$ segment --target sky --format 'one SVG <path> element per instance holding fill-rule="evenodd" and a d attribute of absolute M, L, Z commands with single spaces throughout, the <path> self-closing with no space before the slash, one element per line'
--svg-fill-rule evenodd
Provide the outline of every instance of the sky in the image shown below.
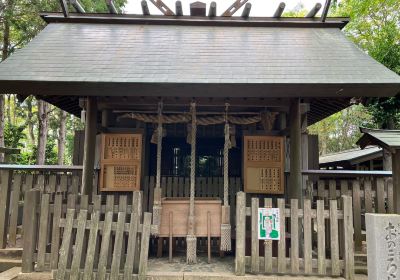
<path fill-rule="evenodd" d="M 267 17 L 272 16 L 274 12 L 278 6 L 280 2 L 286 2 L 286 7 L 285 11 L 287 11 L 295 9 L 302 5 L 303 5 L 306 10 L 309 10 L 317 3 L 325 4 L 325 0 L 250 0 L 252 7 L 251 11 L 250 16 L 260 17 L 261 16 Z M 223 13 L 235 0 L 201 0 L 199 1 L 203 2 L 207 4 L 207 12 L 208 10 L 209 4 L 213 1 L 217 2 L 217 14 L 219 15 Z M 128 2 L 124 9 L 125 13 L 134 14 L 142 14 L 141 5 L 141 0 L 128 0 Z M 197 0 L 181 0 L 183 8 L 184 15 L 189 15 L 189 4 Z M 150 13 L 155 15 L 162 13 L 149 1 L 147 1 L 149 7 Z M 175 11 L 175 4 L 176 0 L 163 0 L 166 5 L 172 10 Z M 239 11 L 235 13 L 235 16 L 240 16 L 244 5 Z M 321 10 L 318 15 L 321 13 L 322 9 Z"/>

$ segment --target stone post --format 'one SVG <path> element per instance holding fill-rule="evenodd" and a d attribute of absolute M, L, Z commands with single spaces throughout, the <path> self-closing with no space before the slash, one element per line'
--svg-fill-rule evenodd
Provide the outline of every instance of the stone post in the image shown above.
<path fill-rule="evenodd" d="M 368 274 L 368 280 L 396 279 L 400 279 L 400 256 L 399 252 L 400 248 L 400 215 L 390 214 L 378 214 L 366 213 L 366 228 L 367 250 Z"/>

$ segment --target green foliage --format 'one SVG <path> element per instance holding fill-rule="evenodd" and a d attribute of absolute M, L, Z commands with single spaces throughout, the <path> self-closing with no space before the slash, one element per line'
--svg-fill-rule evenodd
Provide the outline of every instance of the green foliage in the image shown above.
<path fill-rule="evenodd" d="M 61 9 L 59 0 L 2 0 L 0 3 L 0 39 L 3 43 L 8 25 L 9 29 L 9 45 L 6 53 L 11 54 L 18 49 L 21 48 L 31 40 L 45 27 L 45 23 L 40 17 L 40 12 L 60 12 Z M 13 163 L 24 164 L 35 164 L 36 158 L 38 128 L 37 109 L 37 101 L 31 96 L 21 103 L 17 102 L 15 95 L 7 95 L 6 104 L 5 108 L 0 109 L 5 111 L 5 143 L 6 147 L 22 148 L 21 154 L 12 158 Z M 59 124 L 59 118 L 56 110 L 52 105 L 48 117 L 49 117 L 49 124 L 48 139 L 46 147 L 46 164 L 57 164 L 57 143 Z M 67 132 L 66 139 L 65 164 L 72 164 L 73 141 L 74 131 L 83 128 L 80 120 L 68 114 L 66 124 Z M 87 12 L 108 12 L 105 0 L 79 0 L 86 11 Z M 121 10 L 128 0 L 115 0 L 114 3 L 117 9 Z M 75 11 L 70 4 L 70 12 Z"/>
<path fill-rule="evenodd" d="M 361 126 L 373 128 L 374 124 L 371 116 L 366 109 L 366 108 L 361 105 L 354 105 L 339 112 L 309 127 L 309 133 L 314 134 L 319 136 L 319 146 L 321 155 L 348 149 L 355 148 L 355 144 L 361 135 L 359 128 Z"/>
<path fill-rule="evenodd" d="M 400 74 L 400 1 L 396 0 L 344 0 L 334 7 L 331 14 L 336 15 L 348 15 L 351 19 L 350 23 L 346 26 L 345 31 L 349 38 L 353 40 L 363 50 L 379 62 L 398 74 Z M 382 128 L 394 128 L 399 126 L 400 118 L 400 96 L 390 98 L 371 98 L 367 104 L 367 107 L 375 122 Z"/>
<path fill-rule="evenodd" d="M 5 126 L 4 132 L 5 140 L 5 147 L 20 148 L 24 146 L 21 142 L 21 141 L 26 139 L 24 132 L 25 127 L 24 126 L 20 126 L 14 125 L 10 123 L 6 123 Z"/>

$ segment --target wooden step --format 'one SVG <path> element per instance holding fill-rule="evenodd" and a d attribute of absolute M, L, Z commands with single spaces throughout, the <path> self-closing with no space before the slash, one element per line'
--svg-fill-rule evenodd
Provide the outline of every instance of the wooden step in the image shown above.
<path fill-rule="evenodd" d="M 3 272 L 12 268 L 17 267 L 21 267 L 22 263 L 21 259 L 8 259 L 0 258 L 0 272 Z"/>
<path fill-rule="evenodd" d="M 0 249 L 0 258 L 3 259 L 21 259 L 22 257 L 22 248 L 8 248 L 6 249 Z"/>
<path fill-rule="evenodd" d="M 21 271 L 21 268 L 19 267 L 14 267 L 12 268 L 0 273 L 0 280 L 10 280 L 17 279 L 17 278 Z"/>

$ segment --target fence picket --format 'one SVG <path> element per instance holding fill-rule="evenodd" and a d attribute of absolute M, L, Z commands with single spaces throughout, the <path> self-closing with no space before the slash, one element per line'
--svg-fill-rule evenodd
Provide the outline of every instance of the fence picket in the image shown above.
<path fill-rule="evenodd" d="M 335 276 L 339 276 L 340 274 L 339 253 L 339 244 L 338 227 L 337 206 L 337 200 L 330 200 L 330 228 L 331 232 L 330 236 L 331 238 L 330 242 L 331 248 L 331 259 L 332 275 Z"/>
<path fill-rule="evenodd" d="M 360 185 L 358 181 L 354 180 L 352 185 L 353 189 L 353 212 L 355 217 L 357 217 L 358 218 L 354 220 L 354 239 L 356 251 L 361 251 L 362 244 L 361 225 L 361 211 L 360 190 Z"/>
<path fill-rule="evenodd" d="M 305 274 L 311 274 L 312 272 L 312 237 L 311 218 L 312 220 L 311 213 L 311 201 L 309 200 L 305 200 L 304 203 L 304 256 L 304 270 Z"/>
<path fill-rule="evenodd" d="M 266 240 L 264 243 L 264 272 L 269 273 L 273 272 L 272 271 L 272 240 Z M 267 208 L 271 208 L 272 206 L 272 199 L 270 198 L 265 198 L 264 201 L 264 206 Z"/>
<path fill-rule="evenodd" d="M 365 180 L 364 183 L 364 192 L 365 208 L 365 212 L 368 213 L 372 213 L 372 187 L 371 180 Z"/>
<path fill-rule="evenodd" d="M 70 278 L 75 279 L 79 279 L 80 268 L 82 255 L 83 251 L 82 252 L 84 242 L 85 232 L 85 228 L 87 217 L 87 210 L 80 210 L 78 217 L 77 226 L 76 240 L 75 243 L 73 256 L 72 260 Z"/>
<path fill-rule="evenodd" d="M 286 228 L 285 223 L 285 200 L 283 199 L 278 199 L 278 204 L 280 219 L 280 239 L 278 242 L 278 273 L 285 273 L 286 271 L 286 236 L 285 232 Z"/>
<path fill-rule="evenodd" d="M 21 189 L 21 174 L 15 174 L 14 176 L 14 180 L 11 192 L 10 210 L 9 231 L 8 229 L 9 235 L 9 244 L 11 247 L 15 247 L 16 243 L 17 235 L 18 217 L 19 207 L 19 201 Z"/>
<path fill-rule="evenodd" d="M 49 194 L 43 194 L 41 197 L 41 204 L 40 211 L 39 226 L 40 224 L 39 231 L 38 243 L 37 266 L 37 271 L 44 271 L 45 269 L 45 257 L 47 241 L 47 232 L 48 234 L 47 228 L 49 217 L 49 198 L 50 200 Z"/>
<path fill-rule="evenodd" d="M 66 224 L 65 224 L 61 247 L 60 252 L 59 260 L 58 269 L 56 277 L 57 280 L 63 280 L 65 279 L 66 271 L 69 259 L 72 235 L 73 221 L 75 213 L 75 209 L 68 209 L 67 211 Z"/>
<path fill-rule="evenodd" d="M 377 207 L 377 213 L 386 213 L 385 206 L 385 189 L 384 180 L 382 179 L 377 179 L 376 182 L 376 189 Z M 355 212 L 354 213 L 355 215 Z"/>
<path fill-rule="evenodd" d="M 258 215 L 259 199 L 257 198 L 252 198 L 251 201 L 251 272 L 255 274 L 259 273 L 259 250 L 258 231 Z"/>
<path fill-rule="evenodd" d="M 6 248 L 7 242 L 7 230 L 9 215 L 8 211 L 9 211 L 10 196 L 10 192 L 13 172 L 6 170 L 0 170 L 0 249 Z"/>
<path fill-rule="evenodd" d="M 317 203 L 317 236 L 318 240 L 317 244 L 318 250 L 318 274 L 321 275 L 325 275 L 326 273 L 326 269 L 325 248 L 325 229 L 324 208 L 324 201 L 322 200 L 318 200 Z"/>
<path fill-rule="evenodd" d="M 237 196 L 236 211 L 236 246 L 235 269 L 235 274 L 238 276 L 245 276 L 245 241 L 246 235 L 245 237 L 246 231 L 246 194 L 243 192 L 238 192 Z"/>
<path fill-rule="evenodd" d="M 143 224 L 141 239 L 140 259 L 138 275 L 140 280 L 146 278 L 147 271 L 148 255 L 149 246 L 150 234 L 151 220 L 152 214 L 148 212 L 144 213 Z"/>
<path fill-rule="evenodd" d="M 84 274 L 83 279 L 85 280 L 89 280 L 93 279 L 93 270 L 95 257 L 95 253 L 98 242 L 97 241 L 98 228 L 99 224 L 100 213 L 97 209 L 97 211 L 93 212 L 91 216 L 91 225 L 88 242 L 88 246 L 85 265 L 84 270 Z"/>
<path fill-rule="evenodd" d="M 100 280 L 104 280 L 106 276 L 107 263 L 109 251 L 110 244 L 111 230 L 112 225 L 113 213 L 111 212 L 107 212 L 103 226 L 102 237 L 101 247 L 100 252 L 99 261 L 97 278 Z"/>
<path fill-rule="evenodd" d="M 291 220 L 290 226 L 291 240 L 291 272 L 296 275 L 299 271 L 299 225 L 298 200 L 296 199 L 291 199 L 291 212 L 290 210 Z"/>
<path fill-rule="evenodd" d="M 124 228 L 125 224 L 126 214 L 125 212 L 119 212 L 118 215 L 117 227 L 115 235 L 114 251 L 113 254 L 111 266 L 111 271 L 110 280 L 118 280 L 119 278 L 120 265 L 121 261 L 122 253 L 122 247 L 124 236 Z"/>

